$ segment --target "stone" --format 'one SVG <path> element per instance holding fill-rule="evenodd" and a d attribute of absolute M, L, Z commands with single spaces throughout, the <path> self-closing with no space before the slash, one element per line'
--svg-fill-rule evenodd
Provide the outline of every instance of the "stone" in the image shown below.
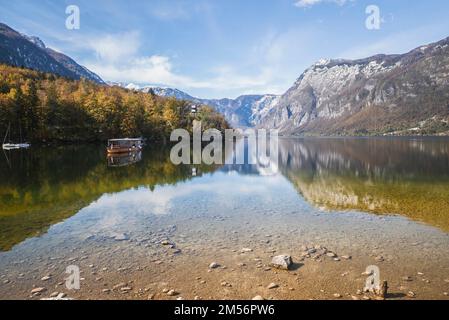
<path fill-rule="evenodd" d="M 341 258 L 347 260 L 351 260 L 352 258 L 352 257 L 348 255 L 345 255 L 341 256 Z"/>
<path fill-rule="evenodd" d="M 241 251 L 241 253 L 248 253 L 254 251 L 252 249 L 248 248 L 243 248 Z"/>
<path fill-rule="evenodd" d="M 52 278 L 48 275 L 43 277 L 42 276 L 41 281 L 47 281 L 51 279 Z"/>
<path fill-rule="evenodd" d="M 167 293 L 168 296 L 175 296 L 179 294 L 179 293 L 172 289 L 173 290 L 169 290 Z"/>
<path fill-rule="evenodd" d="M 130 239 L 128 235 L 124 233 L 120 233 L 122 234 L 118 234 L 114 236 L 114 239 L 117 241 L 126 241 Z"/>
<path fill-rule="evenodd" d="M 270 289 L 274 289 L 279 288 L 279 285 L 275 284 L 276 283 L 272 283 L 270 284 L 269 284 L 267 288 Z"/>
<path fill-rule="evenodd" d="M 332 252 L 330 252 L 326 253 L 327 256 L 331 258 L 335 258 L 338 256 L 336 254 Z"/>
<path fill-rule="evenodd" d="M 120 289 L 127 286 L 127 284 L 125 283 L 120 283 L 116 285 L 113 287 L 113 291 L 114 290 Z"/>
<path fill-rule="evenodd" d="M 209 269 L 215 269 L 219 267 L 221 265 L 217 264 L 219 263 L 213 262 L 209 265 Z"/>
<path fill-rule="evenodd" d="M 375 256 L 375 261 L 379 262 L 383 262 L 384 260 L 383 256 L 377 256 L 376 258 Z"/>
<path fill-rule="evenodd" d="M 37 287 L 39 288 L 35 288 L 31 290 L 31 294 L 39 294 L 45 292 L 47 289 L 43 287 Z"/>
<path fill-rule="evenodd" d="M 402 280 L 405 281 L 409 282 L 413 281 L 412 277 L 408 276 L 402 277 Z"/>
<path fill-rule="evenodd" d="M 58 296 L 59 294 L 59 292 L 54 292 L 50 294 L 50 297 L 53 298 Z"/>
<path fill-rule="evenodd" d="M 251 299 L 255 301 L 260 301 L 265 300 L 262 296 L 258 295 L 254 297 Z"/>
<path fill-rule="evenodd" d="M 415 298 L 416 296 L 416 295 L 413 291 L 409 291 L 407 294 L 407 296 L 411 298 Z"/>
<path fill-rule="evenodd" d="M 154 294 L 149 294 L 147 298 L 147 300 L 153 300 L 155 296 Z"/>
<path fill-rule="evenodd" d="M 104 293 L 108 293 L 112 290 L 108 289 L 103 289 L 102 292 Z"/>
<path fill-rule="evenodd" d="M 271 266 L 275 268 L 285 270 L 289 270 L 292 266 L 293 264 L 291 256 L 287 255 L 274 256 L 271 262 Z"/>
<path fill-rule="evenodd" d="M 342 298 L 342 295 L 341 294 L 335 293 L 333 296 L 336 298 Z"/>

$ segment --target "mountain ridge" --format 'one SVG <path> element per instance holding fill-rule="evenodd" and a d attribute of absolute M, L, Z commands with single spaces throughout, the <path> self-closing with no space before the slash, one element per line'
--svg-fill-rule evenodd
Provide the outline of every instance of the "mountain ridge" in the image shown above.
<path fill-rule="evenodd" d="M 85 67 L 78 64 L 75 60 L 64 54 L 47 47 L 41 39 L 35 36 L 31 36 L 22 34 L 5 24 L 0 22 L 0 63 L 4 63 L 16 67 L 23 67 L 43 72 L 52 73 L 61 76 L 76 80 L 83 78 L 101 84 L 106 84 L 99 76 Z"/>
<path fill-rule="evenodd" d="M 390 55 L 380 54 L 358 60 L 336 59 L 321 60 L 304 71 L 291 88 L 280 98 L 278 103 L 262 121 L 261 127 L 278 129 L 285 135 L 381 135 L 432 134 L 449 131 L 449 37 L 437 42 L 415 48 L 407 53 Z"/>

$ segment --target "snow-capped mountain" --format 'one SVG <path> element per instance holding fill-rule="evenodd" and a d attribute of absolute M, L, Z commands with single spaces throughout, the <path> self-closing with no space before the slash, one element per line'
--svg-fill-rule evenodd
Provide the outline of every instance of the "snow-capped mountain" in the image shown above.
<path fill-rule="evenodd" d="M 114 82 L 108 82 L 109 85 L 116 85 L 131 90 L 136 90 L 148 93 L 151 92 L 157 95 L 167 97 L 173 97 L 181 100 L 185 100 L 200 104 L 208 105 L 215 108 L 218 112 L 222 113 L 233 127 L 251 127 L 259 125 L 261 121 L 277 103 L 279 99 L 279 96 L 273 95 L 243 95 L 235 99 L 230 99 L 226 98 L 222 99 L 205 99 L 194 97 L 180 90 L 172 88 L 166 88 L 150 86 L 141 86 L 131 83 L 127 84 Z"/>
<path fill-rule="evenodd" d="M 449 132 L 449 38 L 427 46 L 423 46 L 402 55 L 379 55 L 359 60 L 321 60 L 306 70 L 289 90 L 280 98 L 278 103 L 261 122 L 264 127 L 280 129 L 283 133 L 294 134 L 331 135 L 374 134 L 411 134 Z"/>
<path fill-rule="evenodd" d="M 91 71 L 77 63 L 69 57 L 50 48 L 47 48 L 44 42 L 37 37 L 24 35 L 16 31 L 5 24 L 0 23 L 0 63 L 4 63 L 12 66 L 23 67 L 40 71 L 52 73 L 72 79 L 79 79 L 84 78 L 100 84 L 104 84 L 103 80 L 97 75 Z"/>

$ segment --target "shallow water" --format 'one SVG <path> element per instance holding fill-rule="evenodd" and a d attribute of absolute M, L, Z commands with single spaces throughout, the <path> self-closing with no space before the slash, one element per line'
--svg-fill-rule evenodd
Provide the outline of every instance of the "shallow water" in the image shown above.
<path fill-rule="evenodd" d="M 371 138 L 367 139 L 280 139 L 279 175 L 265 175 L 262 169 L 254 165 L 210 166 L 175 166 L 170 161 L 168 148 L 147 148 L 139 155 L 127 158 L 107 159 L 102 146 L 75 146 L 55 148 L 37 148 L 6 153 L 0 167 L 0 298 L 40 298 L 29 294 L 33 287 L 46 287 L 45 297 L 54 291 L 65 292 L 76 298 L 112 298 L 116 299 L 145 298 L 150 292 L 158 299 L 170 298 L 160 292 L 164 287 L 177 288 L 184 298 L 250 298 L 257 294 L 276 299 L 332 298 L 336 292 L 348 297 L 364 284 L 362 273 L 369 264 L 378 264 L 399 299 L 412 289 L 420 299 L 444 298 L 449 286 L 449 247 L 449 140 L 433 138 Z M 271 256 L 285 252 L 301 263 L 293 273 L 279 273 L 268 268 Z M 65 268 L 71 264 L 79 265 L 84 278 L 80 291 L 70 292 L 63 285 Z M 323 246 L 341 256 L 351 255 L 351 260 L 304 256 L 305 248 Z M 121 281 L 133 288 L 129 293 L 111 289 Z M 265 286 L 273 281 L 282 284 L 278 291 L 266 291 Z M 207 267 L 214 260 L 227 267 L 211 271 Z M 403 276 L 411 276 L 413 280 L 403 284 Z M 241 248 L 251 248 L 250 252 L 241 252 Z M 172 246 L 161 245 L 166 239 Z M 40 280 L 50 274 L 50 280 Z"/>

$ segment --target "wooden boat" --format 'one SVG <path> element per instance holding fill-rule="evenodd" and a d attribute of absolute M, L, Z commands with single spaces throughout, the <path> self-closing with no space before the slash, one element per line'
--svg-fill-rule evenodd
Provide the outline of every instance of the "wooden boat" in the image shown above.
<path fill-rule="evenodd" d="M 6 143 L 6 141 L 8 138 L 10 131 L 10 124 L 9 124 L 3 141 L 2 148 L 5 150 L 12 150 L 25 148 L 25 149 L 30 147 L 31 145 L 28 143 Z M 20 128 L 20 133 L 21 139 L 22 141 L 22 133 Z"/>
<path fill-rule="evenodd" d="M 124 139 L 112 139 L 108 140 L 108 144 L 107 149 L 108 154 L 118 154 L 123 153 L 136 152 L 142 150 L 143 146 L 143 139 L 141 138 L 126 138 Z"/>

